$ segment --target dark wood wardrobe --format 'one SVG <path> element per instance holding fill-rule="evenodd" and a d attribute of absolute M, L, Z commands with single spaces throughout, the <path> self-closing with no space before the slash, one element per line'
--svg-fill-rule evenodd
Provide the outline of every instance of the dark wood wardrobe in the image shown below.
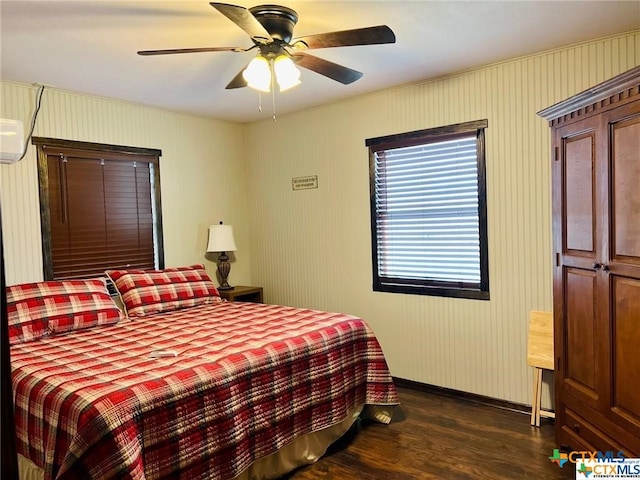
<path fill-rule="evenodd" d="M 554 267 L 553 294 L 556 413 L 557 444 L 569 450 L 623 451 L 627 457 L 640 457 L 640 66 L 537 113 L 550 122 L 551 132 Z"/>

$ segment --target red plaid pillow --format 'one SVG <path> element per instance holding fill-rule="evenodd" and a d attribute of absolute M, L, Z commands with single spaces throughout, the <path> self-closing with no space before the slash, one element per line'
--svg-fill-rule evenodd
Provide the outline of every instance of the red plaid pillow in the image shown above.
<path fill-rule="evenodd" d="M 187 267 L 169 268 L 161 270 L 109 270 L 105 273 L 110 277 L 119 293 L 130 317 L 143 316 L 156 313 L 201 305 L 221 301 L 217 289 L 206 272 L 203 265 L 194 265 Z"/>
<path fill-rule="evenodd" d="M 100 325 L 114 324 L 122 318 L 122 313 L 108 293 L 105 279 L 97 278 L 88 280 L 71 280 L 38 282 L 7 287 L 7 305 L 10 343 L 15 344 L 43 337 L 51 333 L 58 333 Z"/>

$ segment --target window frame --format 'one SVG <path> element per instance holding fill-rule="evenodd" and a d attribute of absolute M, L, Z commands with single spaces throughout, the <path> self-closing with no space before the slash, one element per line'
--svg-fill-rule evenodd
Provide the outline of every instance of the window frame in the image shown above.
<path fill-rule="evenodd" d="M 154 202 L 152 208 L 154 212 L 154 245 L 156 249 L 157 268 L 164 268 L 164 253 L 159 164 L 159 159 L 162 155 L 161 150 L 148 148 L 124 146 L 41 137 L 32 137 L 32 144 L 36 146 L 37 152 L 39 195 L 43 266 L 43 280 L 54 280 L 54 272 L 52 250 L 51 224 L 49 196 L 48 163 L 47 157 L 53 149 L 84 151 L 93 156 L 102 153 L 106 156 L 121 157 L 129 157 L 129 161 L 137 159 L 154 165 L 151 186 Z"/>
<path fill-rule="evenodd" d="M 371 228 L 373 290 L 381 292 L 424 295 L 483 300 L 490 300 L 489 279 L 486 175 L 485 129 L 488 127 L 488 119 L 468 122 L 367 139 L 365 143 L 369 151 L 370 212 Z M 477 286 L 464 283 L 435 280 L 388 277 L 380 275 L 378 267 L 378 230 L 376 210 L 376 152 L 405 147 L 435 143 L 468 135 L 474 131 L 476 135 L 476 144 L 479 240 L 479 255 L 480 281 Z"/>

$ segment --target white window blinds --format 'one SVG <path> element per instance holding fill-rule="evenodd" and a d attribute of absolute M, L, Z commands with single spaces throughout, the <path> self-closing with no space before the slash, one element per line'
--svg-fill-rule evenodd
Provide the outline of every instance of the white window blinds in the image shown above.
<path fill-rule="evenodd" d="M 424 145 L 399 148 L 375 152 L 375 201 L 378 245 L 377 256 L 379 275 L 391 278 L 419 279 L 480 284 L 480 258 L 478 204 L 478 178 L 475 134 L 466 137 Z"/>

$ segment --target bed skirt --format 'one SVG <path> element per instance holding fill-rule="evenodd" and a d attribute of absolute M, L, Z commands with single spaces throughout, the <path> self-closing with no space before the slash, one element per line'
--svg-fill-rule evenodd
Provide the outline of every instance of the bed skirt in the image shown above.
<path fill-rule="evenodd" d="M 302 436 L 274 453 L 263 458 L 256 460 L 248 469 L 231 480 L 264 480 L 277 478 L 299 467 L 314 463 L 324 455 L 329 446 L 345 434 L 359 417 L 373 420 L 386 424 L 390 422 L 394 406 L 375 406 L 369 405 L 364 408 L 360 406 L 353 409 L 347 417 L 341 422 L 325 429 Z M 44 480 L 44 470 L 38 467 L 28 459 L 18 454 L 19 480 Z"/>

